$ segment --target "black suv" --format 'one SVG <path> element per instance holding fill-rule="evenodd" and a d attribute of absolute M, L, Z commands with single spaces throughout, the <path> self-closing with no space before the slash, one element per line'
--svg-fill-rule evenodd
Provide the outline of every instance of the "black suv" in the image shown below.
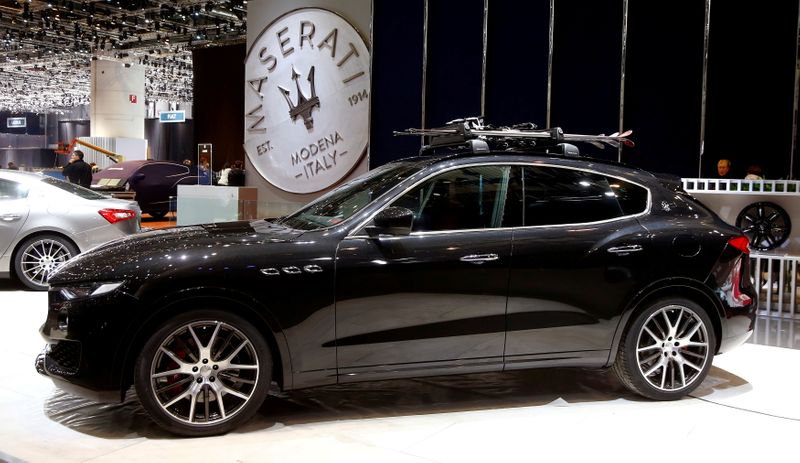
<path fill-rule="evenodd" d="M 631 390 L 655 400 L 680 398 L 695 389 L 704 379 L 715 355 L 743 343 L 751 333 L 757 304 L 749 275 L 748 240 L 673 183 L 636 168 L 574 156 L 573 140 L 615 144 L 628 141 L 625 136 L 591 137 L 525 128 L 489 130 L 472 121 L 460 121 L 446 128 L 413 132 L 444 141 L 419 156 L 385 165 L 327 194 L 297 212 L 277 221 L 236 222 L 153 231 L 111 243 L 72 259 L 50 278 L 49 311 L 41 332 L 49 344 L 37 360 L 37 369 L 66 388 L 117 401 L 132 384 L 145 409 L 158 424 L 172 432 L 193 437 L 226 432 L 250 418 L 260 407 L 272 380 L 283 390 L 363 380 L 559 366 L 610 367 Z"/>

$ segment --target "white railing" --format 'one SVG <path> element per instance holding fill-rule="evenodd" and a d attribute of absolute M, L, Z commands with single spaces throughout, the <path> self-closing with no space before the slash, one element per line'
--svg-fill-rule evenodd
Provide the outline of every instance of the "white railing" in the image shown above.
<path fill-rule="evenodd" d="M 759 303 L 759 314 L 772 317 L 791 318 L 800 319 L 800 313 L 798 309 L 798 263 L 800 256 L 782 255 L 759 253 L 751 253 L 751 269 L 754 285 Z"/>
<path fill-rule="evenodd" d="M 683 189 L 690 193 L 700 192 L 724 194 L 728 193 L 735 194 L 743 194 L 797 195 L 800 194 L 800 181 L 794 180 L 755 180 L 733 179 L 689 178 L 682 178 Z"/>

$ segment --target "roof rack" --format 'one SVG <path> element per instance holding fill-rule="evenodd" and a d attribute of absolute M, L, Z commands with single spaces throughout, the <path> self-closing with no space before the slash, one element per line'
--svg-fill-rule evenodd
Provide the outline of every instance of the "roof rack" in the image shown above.
<path fill-rule="evenodd" d="M 621 145 L 633 147 L 635 143 L 626 137 L 632 134 L 631 130 L 621 133 L 595 135 L 567 134 L 559 127 L 539 130 L 534 123 L 526 123 L 497 127 L 484 124 L 482 116 L 452 120 L 442 127 L 426 129 L 409 128 L 403 131 L 394 131 L 393 135 L 430 136 L 430 144 L 424 146 L 419 150 L 421 154 L 441 148 L 466 150 L 473 153 L 487 152 L 491 149 L 500 150 L 519 148 L 534 148 L 545 153 L 575 156 L 580 156 L 578 148 L 569 142 L 586 142 L 602 149 L 607 145 L 617 148 Z"/>

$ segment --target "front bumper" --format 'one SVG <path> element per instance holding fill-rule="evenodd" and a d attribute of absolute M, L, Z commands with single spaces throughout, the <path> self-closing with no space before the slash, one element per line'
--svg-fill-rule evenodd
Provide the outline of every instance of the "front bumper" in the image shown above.
<path fill-rule="evenodd" d="M 50 289 L 47 319 L 40 329 L 40 333 L 47 343 L 43 351 L 36 359 L 35 366 L 38 372 L 53 380 L 61 389 L 93 400 L 119 402 L 122 397 L 122 370 L 125 362 L 129 337 L 133 330 L 134 310 L 137 301 L 134 297 L 119 290 L 101 296 L 76 300 L 65 300 L 60 293 L 60 287 Z"/>
<path fill-rule="evenodd" d="M 35 361 L 35 367 L 38 373 L 50 379 L 60 389 L 71 394 L 92 400 L 97 402 L 108 403 L 120 402 L 122 393 L 119 389 L 107 390 L 96 390 L 87 388 L 70 382 L 57 375 L 65 373 L 64 366 L 59 364 L 48 351 L 51 349 L 51 345 L 47 345 L 37 357 Z"/>

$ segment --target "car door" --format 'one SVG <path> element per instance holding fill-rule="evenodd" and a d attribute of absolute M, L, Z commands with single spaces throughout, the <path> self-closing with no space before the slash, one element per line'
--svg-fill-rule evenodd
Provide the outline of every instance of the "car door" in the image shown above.
<path fill-rule="evenodd" d="M 0 256 L 5 255 L 15 238 L 26 221 L 29 213 L 29 207 L 27 197 L 28 190 L 23 184 L 10 180 L 0 178 Z"/>
<path fill-rule="evenodd" d="M 509 199 L 523 203 L 523 226 L 514 231 L 508 307 L 508 329 L 505 358 L 507 368 L 521 368 L 532 365 L 543 365 L 549 359 L 578 365 L 603 365 L 606 361 L 621 308 L 643 282 L 648 255 L 649 237 L 635 216 L 646 211 L 649 203 L 649 193 L 647 189 L 626 181 L 582 170 L 551 166 L 525 166 L 523 174 L 523 194 Z"/>
<path fill-rule="evenodd" d="M 385 236 L 370 238 L 362 231 L 342 241 L 337 252 L 336 313 L 337 356 L 340 381 L 370 377 L 396 377 L 425 371 L 432 374 L 457 368 L 464 372 L 502 369 L 505 323 L 505 312 L 512 230 L 505 228 L 521 214 L 506 210 L 505 196 L 512 168 L 498 164 L 455 168 L 418 183 L 390 204 L 411 209 L 415 216 L 412 232 L 407 236 Z"/>

